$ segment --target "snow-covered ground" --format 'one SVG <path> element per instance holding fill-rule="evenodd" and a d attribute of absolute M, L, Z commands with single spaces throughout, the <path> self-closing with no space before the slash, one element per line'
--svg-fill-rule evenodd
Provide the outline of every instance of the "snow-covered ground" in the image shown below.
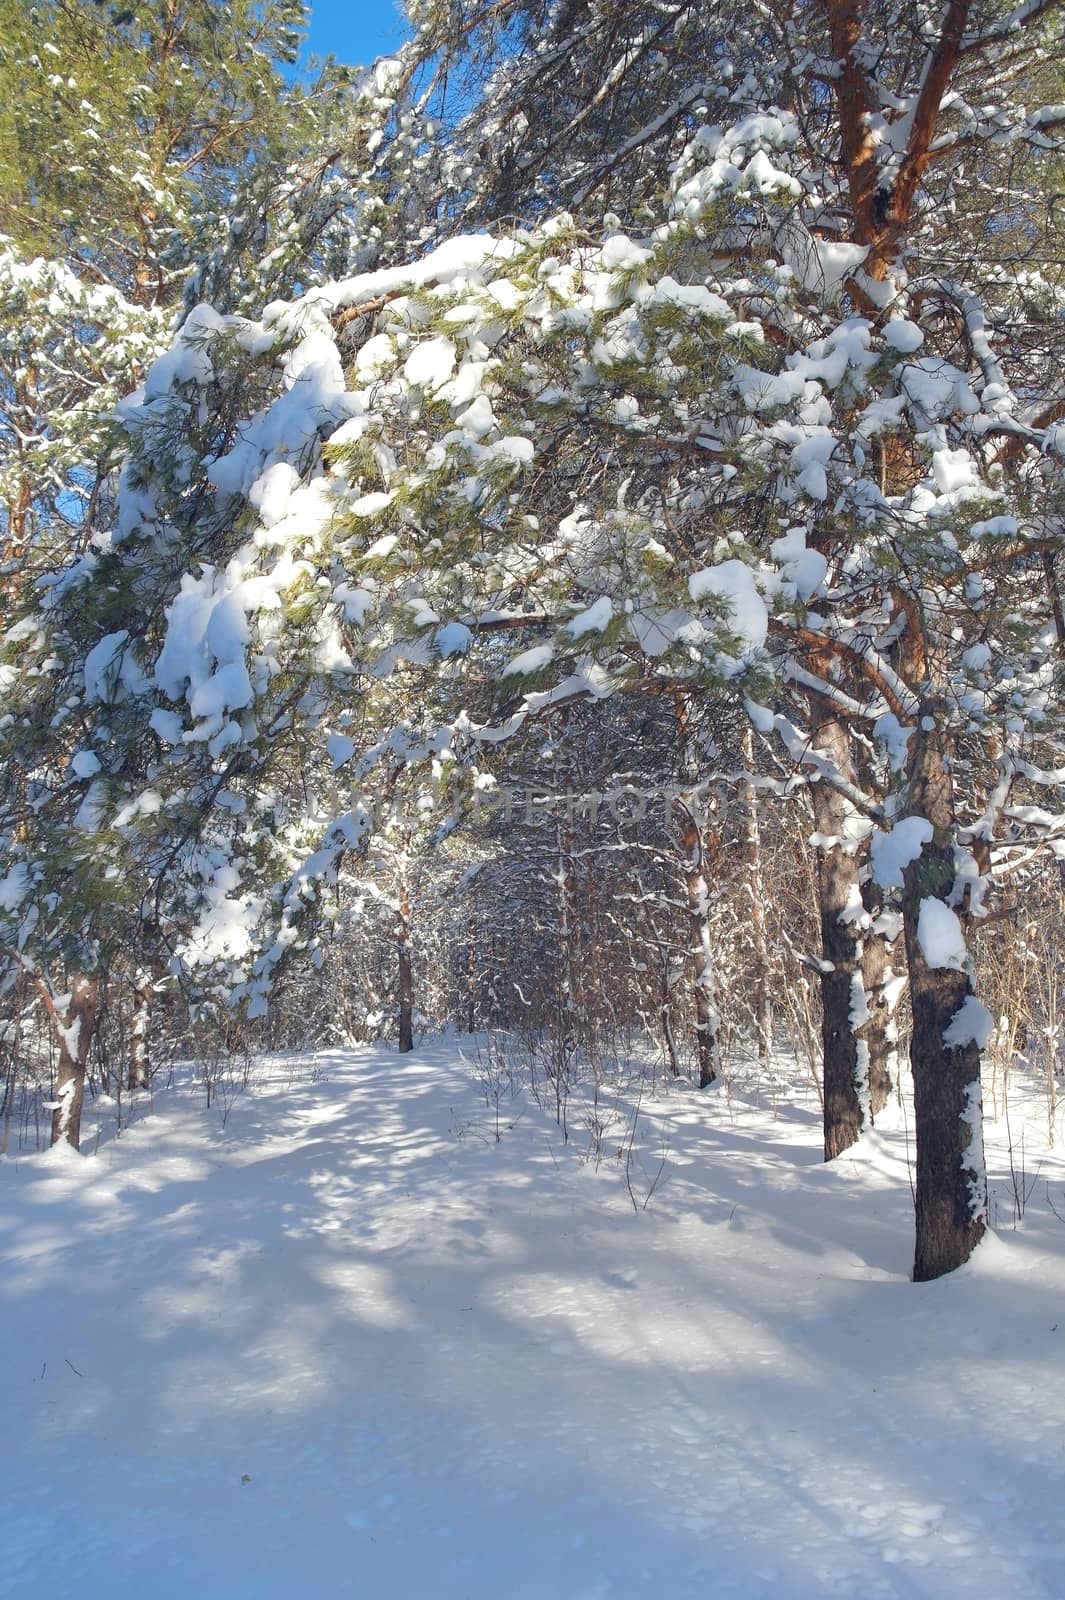
<path fill-rule="evenodd" d="M 988 1129 L 999 1227 L 966 1270 L 927 1287 L 908 1282 L 913 1224 L 903 1125 L 823 1168 L 816 1107 L 785 1098 L 677 1090 L 643 1100 L 635 1128 L 623 1105 L 591 1158 L 586 1104 L 569 1104 L 570 1143 L 526 1094 L 496 1102 L 454 1043 L 433 1043 L 403 1060 L 389 1048 L 329 1053 L 273 1072 L 226 1107 L 176 1087 L 86 1158 L 58 1153 L 0 1161 L 0 1365 L 4 1395 L 0 1488 L 0 1595 L 259 1600 L 353 1596 L 376 1600 L 705 1600 L 728 1595 L 798 1600 L 821 1596 L 1024 1600 L 1065 1595 L 1065 1219 L 1065 1165 L 1040 1149 L 1036 1107 L 1025 1130 L 1027 1208 L 1017 1227 L 1003 1122 Z M 1022 1111 L 1013 1103 L 1015 1169 Z"/>

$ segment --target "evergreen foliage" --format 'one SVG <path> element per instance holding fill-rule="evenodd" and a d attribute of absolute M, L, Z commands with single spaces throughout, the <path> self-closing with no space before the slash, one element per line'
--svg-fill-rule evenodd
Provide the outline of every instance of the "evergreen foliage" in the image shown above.
<path fill-rule="evenodd" d="M 1001 884 L 1060 838 L 1064 404 L 1055 357 L 1065 313 L 1044 176 L 1060 158 L 1065 109 L 1054 100 L 1062 11 L 1050 1 L 1014 11 L 951 0 L 935 27 L 911 4 L 743 9 L 511 3 L 412 7 L 413 40 L 394 59 L 311 92 L 280 88 L 300 7 L 166 9 L 148 25 L 94 6 L 62 8 L 60 53 L 92 34 L 108 72 L 87 121 L 126 118 L 139 132 L 133 164 L 100 174 L 99 235 L 78 230 L 76 188 L 102 159 L 90 128 L 4 174 L 13 286 L 48 300 L 53 353 L 72 338 L 91 363 L 29 448 L 13 421 L 8 506 L 50 504 L 53 525 L 81 472 L 90 504 L 76 552 L 55 540 L 6 640 L 4 943 L 37 968 L 109 971 L 136 924 L 192 995 L 263 1015 L 296 954 L 322 955 L 346 869 L 393 844 L 401 947 L 409 943 L 411 853 L 459 835 L 502 758 L 570 711 L 648 704 L 649 750 L 669 727 L 689 821 L 655 838 L 657 895 L 679 880 L 704 1082 L 713 1076 L 720 1011 L 713 977 L 709 835 L 691 807 L 722 749 L 691 744 L 690 707 L 712 708 L 733 733 L 730 781 L 808 798 L 816 829 L 827 1156 L 846 1148 L 875 1112 L 890 1023 L 875 1008 L 906 948 L 917 1112 L 917 1276 L 933 1276 L 962 1262 L 983 1229 L 978 1060 L 994 1019 L 974 994 L 967 936 L 997 912 Z M 557 829 L 559 1037 L 576 1039 L 574 844 Z M 11 134 L 67 113 L 74 90 L 23 44 L 7 47 L 2 70 L 29 73 Z M 451 820 L 381 827 L 375 799 L 419 791 L 427 773 L 449 789 Z M 11 347 L 11 396 L 39 384 L 37 339 Z M 187 306 L 166 349 L 153 318 L 184 274 Z M 68 259 L 25 267 L 16 250 L 34 240 Z M 775 779 L 751 771 L 752 735 L 774 753 Z M 71 266 L 108 277 L 107 290 L 84 291 Z M 665 1009 L 675 980 L 663 930 Z M 154 101 L 132 68 L 151 58 Z"/>

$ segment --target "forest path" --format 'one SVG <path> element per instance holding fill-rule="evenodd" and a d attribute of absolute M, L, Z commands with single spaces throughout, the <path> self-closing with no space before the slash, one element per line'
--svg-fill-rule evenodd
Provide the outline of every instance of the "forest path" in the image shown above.
<path fill-rule="evenodd" d="M 988 1240 L 969 1269 L 935 1285 L 910 1285 L 911 1207 L 904 1131 L 897 1127 L 826 1170 L 813 1109 L 680 1089 L 642 1101 L 625 1184 L 629 1127 L 623 1103 L 591 1161 L 587 1104 L 570 1102 L 570 1143 L 533 1101 L 503 1094 L 498 1112 L 452 1041 L 400 1060 L 390 1049 L 319 1053 L 312 1072 L 275 1070 L 222 1117 L 187 1089 L 173 1090 L 89 1158 L 61 1152 L 0 1161 L 0 1338 L 5 1444 L 0 1472 L 0 1595 L 260 1600 L 293 1595 L 389 1600 L 594 1600 L 851 1597 L 1052 1600 L 1065 1593 L 1065 1232 L 1044 1195 L 1065 1211 L 1065 1168 L 1048 1154 L 1021 1227 Z"/>

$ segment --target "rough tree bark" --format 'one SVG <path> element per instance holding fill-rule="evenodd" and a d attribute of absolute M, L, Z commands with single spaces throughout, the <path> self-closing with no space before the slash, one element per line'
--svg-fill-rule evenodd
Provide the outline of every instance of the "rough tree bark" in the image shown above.
<path fill-rule="evenodd" d="M 852 1010 L 858 990 L 864 996 L 861 957 L 861 922 L 863 914 L 856 854 L 833 842 L 844 838 L 849 807 L 837 788 L 826 778 L 811 786 L 811 803 L 819 841 L 817 885 L 822 947 L 821 985 L 824 1106 L 824 1157 L 830 1161 L 856 1142 L 862 1132 L 868 1100 L 863 1053 L 859 1051 Z M 827 700 L 811 695 L 813 746 L 830 759 L 843 777 L 852 778 L 849 739 L 845 725 Z"/>
<path fill-rule="evenodd" d="M 100 985 L 96 977 L 81 976 L 74 978 L 68 1004 L 62 1016 L 53 1008 L 52 1015 L 59 1047 L 51 1138 L 52 1145 L 65 1141 L 75 1149 L 80 1149 L 81 1124 L 88 1057 L 96 1028 Z"/>
<path fill-rule="evenodd" d="M 878 126 L 881 111 L 863 35 L 863 21 L 870 22 L 863 0 L 826 0 L 831 52 L 837 71 L 834 81 L 841 145 L 851 206 L 853 242 L 868 247 L 862 270 L 869 279 L 883 281 L 889 276 L 904 246 L 921 180 L 931 159 L 939 112 L 962 53 L 962 47 L 971 0 L 949 0 L 941 16 L 939 35 L 927 49 L 914 109 L 909 121 L 905 149 L 895 164 L 889 185 L 882 187 Z M 876 313 L 876 303 L 867 300 L 860 282 L 849 285 L 857 301 Z"/>
<path fill-rule="evenodd" d="M 952 830 L 955 818 L 948 738 L 942 730 L 943 708 L 930 698 L 920 706 L 911 767 L 910 812 L 929 821 L 934 835 L 903 873 L 903 914 L 913 1020 L 910 1054 L 914 1086 L 916 1142 L 915 1208 L 916 1214 L 915 1282 L 931 1280 L 955 1269 L 967 1260 L 986 1227 L 986 1182 L 983 1170 L 979 1047 L 972 1041 L 953 1047 L 944 1040 L 952 1020 L 973 991 L 968 971 L 930 964 L 919 934 L 922 903 L 949 899 L 955 876 Z"/>
<path fill-rule="evenodd" d="M 746 775 L 753 771 L 753 734 L 748 726 L 742 734 L 742 752 L 745 775 L 741 784 L 744 809 L 744 862 L 746 869 L 746 888 L 750 902 L 754 976 L 754 1009 L 759 1060 L 766 1065 L 770 1060 L 773 1044 L 772 1027 L 771 992 L 762 877 L 762 854 L 757 791 Z"/>
<path fill-rule="evenodd" d="M 399 865 L 399 892 L 397 914 L 397 933 L 399 1053 L 411 1053 L 414 1047 L 413 1028 L 413 978 L 411 936 L 411 913 L 407 865 L 408 837 L 404 842 Z"/>
<path fill-rule="evenodd" d="M 476 941 L 474 931 L 474 925 L 471 919 L 466 950 L 465 976 L 467 1033 L 471 1035 L 476 1031 Z"/>
<path fill-rule="evenodd" d="M 716 999 L 716 981 L 708 921 L 708 889 L 703 869 L 703 841 L 700 827 L 692 810 L 682 803 L 679 830 L 685 865 L 685 877 L 692 963 L 695 1028 L 699 1086 L 705 1088 L 715 1082 L 720 1074 L 720 1049 L 719 1042 L 720 1014 Z"/>
<path fill-rule="evenodd" d="M 154 986 L 151 972 L 140 968 L 134 975 L 132 983 L 133 1008 L 130 1031 L 128 1078 L 128 1088 L 131 1092 L 148 1087 L 151 1069 L 150 1044 Z"/>
<path fill-rule="evenodd" d="M 705 841 L 694 796 L 687 791 L 677 799 L 677 833 L 683 862 L 688 920 L 689 948 L 692 966 L 696 1048 L 699 1087 L 706 1088 L 720 1077 L 720 1010 L 717 1003 L 716 978 L 708 917 L 709 893 L 704 864 Z M 684 693 L 675 696 L 675 710 L 680 752 L 680 770 L 683 782 L 691 786 L 696 775 L 693 769 L 689 698 Z"/>
<path fill-rule="evenodd" d="M 861 968 L 869 1019 L 859 1031 L 859 1039 L 867 1053 L 867 1070 L 870 1114 L 873 1120 L 885 1107 L 894 1087 L 893 1071 L 892 1026 L 887 986 L 892 977 L 890 945 L 885 935 L 874 926 L 866 930 L 862 941 Z M 862 900 L 867 915 L 874 924 L 879 910 L 879 897 L 873 884 L 867 882 L 862 885 Z"/>

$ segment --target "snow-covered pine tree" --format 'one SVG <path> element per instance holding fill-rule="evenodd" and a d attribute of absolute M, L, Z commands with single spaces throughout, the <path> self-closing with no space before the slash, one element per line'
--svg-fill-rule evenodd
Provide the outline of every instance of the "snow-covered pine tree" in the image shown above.
<path fill-rule="evenodd" d="M 286 455 L 291 445 L 274 426 L 295 389 L 279 397 L 224 465 L 239 468 L 260 501 L 281 480 L 304 508 L 313 490 L 324 519 L 312 535 L 307 518 L 290 519 L 295 537 L 321 539 L 341 583 L 321 592 L 320 630 L 337 603 L 356 624 L 377 671 L 434 656 L 466 658 L 478 637 L 494 636 L 503 621 L 542 641 L 510 662 L 507 676 L 544 671 L 556 654 L 576 668 L 551 687 L 525 696 L 518 719 L 570 695 L 603 695 L 648 671 L 682 679 L 709 673 L 721 684 L 745 679 L 768 638 L 768 611 L 757 576 L 773 593 L 779 627 L 803 637 L 808 600 L 823 582 L 828 560 L 791 535 L 750 551 L 726 531 L 701 541 L 697 529 L 743 503 L 770 460 L 778 473 L 788 517 L 803 494 L 818 506 L 828 454 L 808 447 L 835 437 L 794 423 L 798 434 L 783 433 L 775 417 L 762 424 L 759 414 L 787 404 L 798 376 L 828 396 L 846 383 L 845 402 L 880 419 L 887 396 L 847 379 L 853 366 L 862 377 L 875 366 L 874 331 L 851 320 L 837 336 L 775 371 L 740 360 L 752 335 L 704 283 L 691 291 L 701 335 L 698 382 L 705 382 L 706 340 L 724 346 L 722 401 L 754 424 L 727 435 L 741 444 L 708 481 L 719 502 L 704 493 L 694 502 L 683 475 L 664 509 L 673 526 L 667 530 L 654 498 L 662 495 L 662 463 L 687 462 L 691 423 L 659 449 L 640 514 L 607 502 L 581 511 L 572 480 L 560 476 L 568 514 L 550 546 L 535 538 L 513 486 L 526 462 L 572 448 L 574 422 L 612 430 L 619 486 L 646 446 L 638 423 L 657 391 L 636 398 L 631 368 L 615 376 L 616 355 L 658 340 L 657 358 L 640 368 L 669 368 L 671 405 L 684 405 L 676 306 L 685 304 L 678 279 L 666 271 L 674 237 L 641 247 L 616 236 L 598 248 L 570 243 L 567 274 L 554 231 L 505 252 L 507 273 L 499 276 L 487 240 L 446 250 L 408 270 L 406 287 L 429 294 L 401 295 L 402 274 L 375 275 L 342 294 L 390 295 L 387 329 L 359 347 L 358 367 L 374 380 L 371 406 L 336 396 L 352 416 L 330 439 L 336 471 L 303 487 L 261 448 L 273 437 Z M 867 507 L 869 479 L 850 464 L 840 478 L 852 499 L 856 547 L 882 516 L 888 533 L 875 541 L 878 563 L 892 555 L 903 570 L 899 528 L 909 534 L 906 504 Z M 903 701 L 893 668 L 867 664 L 884 702 L 847 702 L 849 714 L 871 721 L 886 748 L 897 747 Z M 800 758 L 876 817 L 883 802 L 863 795 L 774 713 L 758 718 L 792 741 Z M 894 360 L 904 330 L 889 324 L 885 378 L 903 392 L 889 414 L 904 418 L 907 377 L 928 404 L 923 367 Z M 520 364 L 504 364 L 508 328 L 499 326 L 504 285 Z M 242 574 L 232 569 L 221 591 L 211 575 L 202 598 L 208 612 Z M 223 687 L 218 629 L 206 681 Z M 244 555 L 259 569 L 277 561 L 262 541 Z M 850 661 L 855 647 L 825 630 L 832 656 Z M 442 403 L 444 429 L 425 437 L 426 414 Z M 212 740 L 234 725 L 223 697 Z M 493 335 L 491 365 L 475 351 L 486 329 Z M 742 278 L 732 291 L 748 310 L 752 285 Z M 491 561 L 468 561 L 483 545 L 492 529 Z M 187 662 L 178 701 L 194 692 Z M 691 555 L 685 555 L 683 528 L 692 527 Z M 431 543 L 426 538 L 426 507 L 432 506 Z M 804 603 L 803 622 L 795 623 L 795 601 Z M 481 395 L 459 388 L 477 378 Z M 547 293 L 560 277 L 567 293 Z M 442 329 L 460 330 L 461 346 Z M 510 431 L 520 409 L 522 432 Z M 913 565 L 908 537 L 905 570 Z M 843 691 L 827 687 L 836 704 Z"/>
<path fill-rule="evenodd" d="M 317 290 L 252 322 L 194 318 L 126 418 L 134 442 L 122 497 L 122 564 L 145 595 L 144 625 L 129 639 L 143 678 L 128 684 L 132 718 L 166 732 L 165 783 L 242 816 L 277 762 L 312 761 L 364 675 L 404 691 L 409 672 L 438 697 L 434 750 L 496 742 L 551 707 L 654 687 L 731 695 L 812 781 L 844 797 L 849 835 L 868 834 L 876 876 L 887 891 L 901 884 L 915 1019 L 912 1057 L 918 1109 L 917 1276 L 931 1276 L 963 1261 L 982 1228 L 977 1066 L 988 1019 L 971 993 L 961 917 L 983 911 L 988 867 L 1015 783 L 1053 789 L 1059 774 L 1037 745 L 1055 732 L 1057 655 L 1052 592 L 1031 580 L 1060 540 L 1061 440 L 1053 394 L 1035 393 L 1010 316 L 1018 292 L 1007 276 L 983 297 L 921 260 L 944 243 L 952 154 L 975 147 L 992 163 L 998 141 L 1052 147 L 1059 113 L 1020 102 L 1021 66 L 1035 84 L 1060 20 L 1050 4 L 1004 18 L 951 4 L 935 29 L 913 11 L 849 5 L 767 19 L 758 62 L 710 52 L 702 95 L 673 127 L 689 135 L 664 187 L 649 183 L 639 238 L 612 217 L 548 216 L 508 233 L 462 236 L 419 258 Z M 319 890 L 365 833 L 366 819 L 352 811 L 331 821 L 316 849 L 278 881 L 230 827 L 231 851 L 215 872 L 214 926 L 236 919 L 261 956 L 236 992 L 260 1007 Z M 784 683 L 871 741 L 866 773 L 851 770 L 781 706 Z M 993 743 L 995 766 L 979 816 L 960 819 L 952 785 L 961 758 Z M 237 396 L 253 384 L 263 398 L 220 448 L 204 448 L 202 419 L 215 393 Z M 464 681 L 489 676 L 511 685 L 507 715 L 487 725 L 457 708 Z M 157 561 L 160 547 L 187 556 L 208 530 L 221 559 L 191 571 Z M 969 86 L 990 72 L 1003 89 L 995 116 L 971 110 Z M 859 877 L 845 909 L 863 916 Z M 1044 316 L 1058 316 L 1058 299 L 1047 285 Z M 515 650 L 500 669 L 498 640 Z"/>
<path fill-rule="evenodd" d="M 5 589 L 17 591 L 26 562 L 46 567 L 77 544 L 85 528 L 106 526 L 113 406 L 140 381 L 151 359 L 165 347 L 192 274 L 200 300 L 222 286 L 219 258 L 225 259 L 227 302 L 293 287 L 293 258 L 303 285 L 346 266 L 351 217 L 339 204 L 335 144 L 346 109 L 347 75 L 330 69 L 311 85 L 287 79 L 306 12 L 296 0 L 230 7 L 180 0 L 137 14 L 83 0 L 69 5 L 3 0 L 0 30 L 0 327 L 0 438 L 4 445 L 0 500 Z"/>
<path fill-rule="evenodd" d="M 546 6 L 514 3 L 502 7 L 471 5 L 419 10 L 453 57 L 465 42 L 486 75 L 485 88 L 444 146 L 454 217 L 536 220 L 563 203 L 594 231 L 606 207 L 638 232 L 665 169 L 711 140 L 747 111 L 785 108 L 792 117 L 793 171 L 802 175 L 801 197 L 785 220 L 766 217 L 756 205 L 735 213 L 732 234 L 720 244 L 734 254 L 774 253 L 792 267 L 810 296 L 881 314 L 894 292 L 884 284 L 898 266 L 923 297 L 941 295 L 945 282 L 965 298 L 986 283 L 993 297 L 1013 276 L 998 263 L 1019 250 L 1029 256 L 1047 218 L 1041 185 L 1061 119 L 1055 44 L 1061 31 L 1054 4 L 1018 8 L 1009 14 L 968 5 L 945 14 L 939 32 L 909 5 L 848 4 L 763 11 L 681 4 L 664 8 L 603 0 Z M 872 1101 L 865 1060 L 882 1063 L 888 1056 L 883 1008 L 860 1000 L 852 1024 L 849 991 L 865 947 L 876 948 L 885 923 L 863 930 L 839 910 L 855 902 L 868 871 L 866 845 L 855 839 L 844 848 L 828 845 L 820 878 L 826 947 L 822 952 L 827 1156 L 835 1155 L 856 1137 Z M 849 746 L 850 725 L 830 718 L 811 700 L 800 717 L 816 737 L 822 724 Z M 825 814 L 848 804 L 822 779 L 814 798 Z M 1048 345 L 1028 327 L 1024 342 L 1037 358 Z M 846 273 L 861 254 L 861 272 Z M 482 158 L 461 162 L 463 149 Z"/>
<path fill-rule="evenodd" d="M 306 10 L 288 0 L 220 10 L 195 0 L 136 15 L 87 2 L 61 6 L 5 0 L 0 55 L 0 225 L 8 235 L 0 243 L 0 617 L 8 626 L 5 649 L 4 777 L 0 829 L 7 872 L 3 933 L 8 956 L 30 969 L 55 1027 L 64 1077 L 64 997 L 98 989 L 115 962 L 129 968 L 142 1003 L 151 990 L 142 974 L 165 969 L 168 947 L 153 908 L 133 892 L 143 862 L 133 847 L 125 873 L 93 823 L 107 768 L 82 745 L 84 705 L 106 705 L 117 720 L 135 668 L 127 650 L 130 616 L 140 618 L 143 594 L 106 555 L 114 528 L 120 435 L 115 411 L 170 342 L 191 268 L 209 237 L 225 236 L 232 299 L 270 282 L 283 289 L 294 258 L 303 284 L 340 260 L 335 244 L 349 233 L 349 214 L 323 203 L 336 127 L 347 93 L 347 76 L 331 69 L 307 89 L 287 77 Z M 64 579 L 96 571 L 92 601 L 65 609 Z M 82 1055 L 67 1076 L 83 1076 L 96 1004 L 79 1009 Z M 59 1131 L 77 1143 L 77 1118 L 69 1116 Z M 138 757 L 119 766 L 127 778 L 144 768 Z"/>

